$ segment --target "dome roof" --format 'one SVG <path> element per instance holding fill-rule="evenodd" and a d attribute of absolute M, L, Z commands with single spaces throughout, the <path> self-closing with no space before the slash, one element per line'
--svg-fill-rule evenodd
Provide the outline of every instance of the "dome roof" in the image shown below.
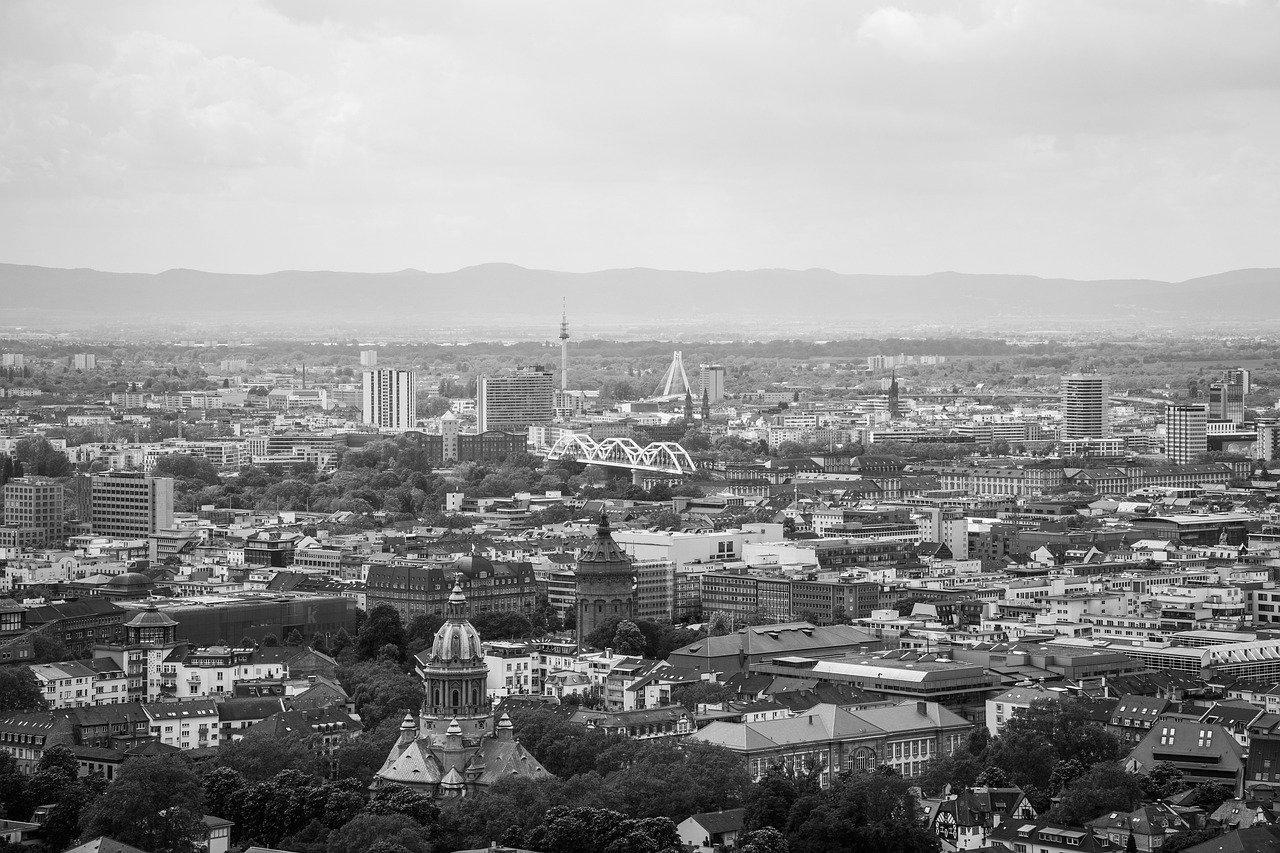
<path fill-rule="evenodd" d="M 470 578 L 476 577 L 481 572 L 493 573 L 495 569 L 491 561 L 484 557 L 477 554 L 473 554 L 460 557 L 451 564 L 452 570 L 456 573 L 461 573 Z"/>
<path fill-rule="evenodd" d="M 142 610 L 123 624 L 127 627 L 138 628 L 167 627 L 175 626 L 179 623 L 166 613 L 160 611 L 152 605 Z"/>
<path fill-rule="evenodd" d="M 155 585 L 155 581 L 145 574 L 138 572 L 126 572 L 112 578 L 105 584 L 106 588 L 131 590 L 138 589 L 149 589 Z"/>
<path fill-rule="evenodd" d="M 428 660 L 432 664 L 466 663 L 471 664 L 482 662 L 484 655 L 480 635 L 467 618 L 465 612 L 466 600 L 462 592 L 460 583 L 455 579 L 455 584 L 449 599 L 447 620 L 435 634 L 431 651 Z"/>

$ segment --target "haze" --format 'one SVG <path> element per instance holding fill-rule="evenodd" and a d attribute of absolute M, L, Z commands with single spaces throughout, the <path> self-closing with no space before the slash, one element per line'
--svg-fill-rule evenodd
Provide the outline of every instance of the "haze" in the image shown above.
<path fill-rule="evenodd" d="M 39 1 L 0 4 L 0 262 L 143 272 L 182 267 L 230 273 L 304 269 L 443 271 L 494 260 L 568 272 L 634 266 L 695 270 L 824 267 L 841 272 L 915 274 L 946 270 L 1102 279 L 1143 278 L 1176 281 L 1231 269 L 1277 266 L 1280 225 L 1280 6 L 1275 2 L 1142 2 L 774 3 L 495 2 L 374 4 L 361 2 L 75 3 Z"/>

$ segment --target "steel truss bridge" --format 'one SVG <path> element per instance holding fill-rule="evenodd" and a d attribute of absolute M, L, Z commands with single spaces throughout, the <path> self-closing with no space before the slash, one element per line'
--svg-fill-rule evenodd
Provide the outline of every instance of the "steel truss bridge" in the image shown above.
<path fill-rule="evenodd" d="M 537 452 L 549 460 L 570 459 L 589 464 L 628 468 L 637 473 L 642 472 L 662 473 L 675 476 L 690 475 L 696 472 L 696 466 L 686 450 L 677 442 L 653 442 L 643 448 L 630 438 L 614 437 L 598 442 L 587 435 L 566 432 L 550 447 L 541 449 Z"/>

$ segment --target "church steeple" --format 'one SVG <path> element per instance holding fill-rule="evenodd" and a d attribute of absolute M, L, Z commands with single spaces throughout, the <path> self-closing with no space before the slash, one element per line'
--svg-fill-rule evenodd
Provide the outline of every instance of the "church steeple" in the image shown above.
<path fill-rule="evenodd" d="M 702 418 L 704 425 L 710 422 L 710 403 L 708 390 L 704 387 L 702 397 Z"/>
<path fill-rule="evenodd" d="M 896 377 L 896 369 L 891 369 L 891 381 L 888 390 L 888 410 L 891 419 L 896 419 L 899 415 L 899 386 Z"/>

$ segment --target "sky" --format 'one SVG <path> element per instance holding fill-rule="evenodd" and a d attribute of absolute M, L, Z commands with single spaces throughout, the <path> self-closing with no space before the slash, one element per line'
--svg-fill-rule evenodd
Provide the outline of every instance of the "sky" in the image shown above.
<path fill-rule="evenodd" d="M 664 0 L 335 2 L 331 0 L 99 2 L 8 0 L 0 4 L 0 262 L 144 272 L 180 267 L 229 272 L 305 269 L 445 271 L 493 261 L 568 272 L 636 266 L 692 270 L 821 267 L 847 273 L 1020 273 L 1077 278 L 1151 278 L 1175 281 L 1237 268 L 1280 266 L 1280 0 L 950 0 L 946 2 Z"/>

